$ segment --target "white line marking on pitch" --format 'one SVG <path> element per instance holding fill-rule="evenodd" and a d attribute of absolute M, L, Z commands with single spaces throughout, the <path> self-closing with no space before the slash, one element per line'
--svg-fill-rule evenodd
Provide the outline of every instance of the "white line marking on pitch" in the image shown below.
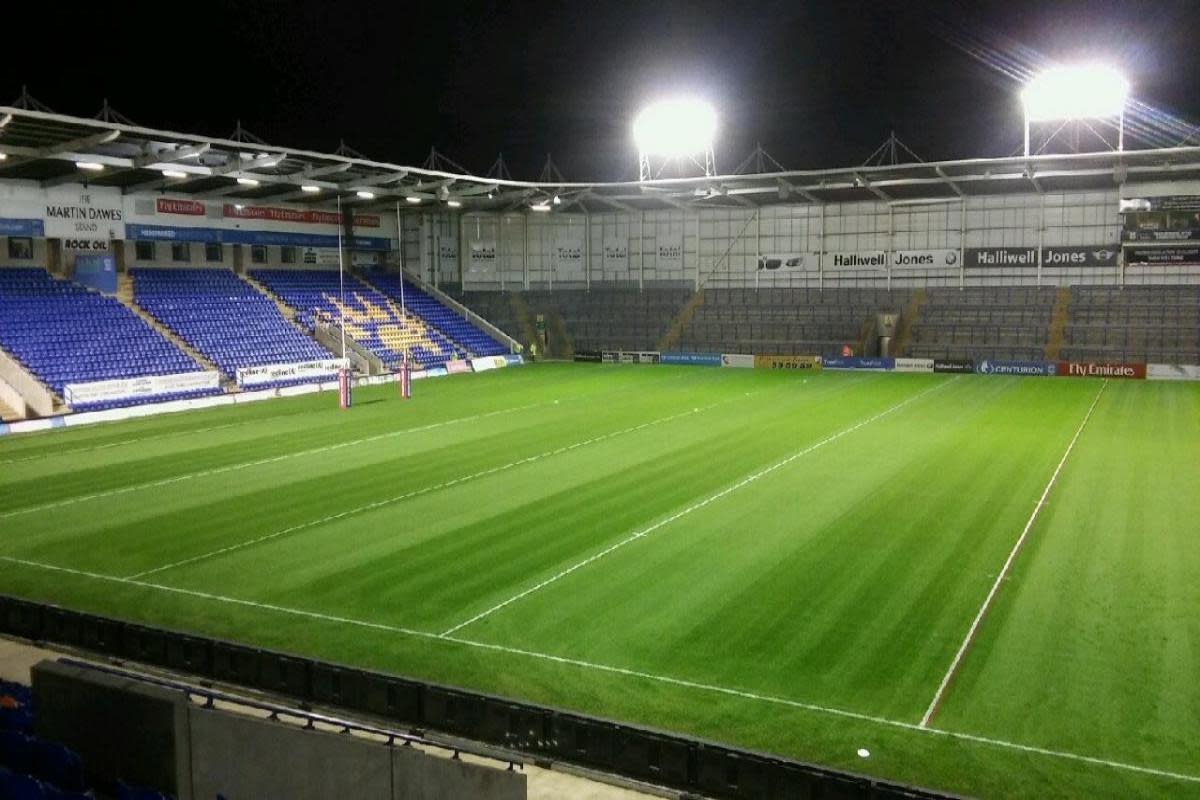
<path fill-rule="evenodd" d="M 922 728 L 926 728 L 938 709 L 946 690 L 971 644 L 983 619 L 1038 516 L 1084 428 L 1090 419 L 1108 383 L 1105 379 L 1052 474 L 1022 531 L 990 589 L 920 722 Z"/>
<path fill-rule="evenodd" d="M 623 435 L 635 432 L 676 419 L 709 410 L 721 403 L 716 403 L 700 408 L 695 408 L 547 451 L 498 466 L 392 497 L 376 501 L 318 519 L 289 527 L 285 529 L 131 575 L 129 579 L 139 579 L 171 569 L 192 564 L 216 556 L 232 552 L 289 534 L 416 497 L 491 475 Z"/>
<path fill-rule="evenodd" d="M 838 432 L 783 459 L 670 516 L 632 534 L 599 552 L 592 555 L 458 624 L 445 631 L 442 635 L 448 636 L 462 629 L 551 584 L 633 542 L 638 540 L 675 521 L 707 506 L 812 452 L 894 412 L 929 393 L 956 381 L 957 377 L 922 391 L 889 408 Z"/>
<path fill-rule="evenodd" d="M 1007 749 L 1085 763 L 1192 783 L 1200 783 L 1200 776 L 1153 768 L 966 733 L 921 726 L 916 724 L 764 694 L 645 672 L 556 655 L 444 635 L 387 624 L 309 611 L 85 571 L 0 555 L 1 561 L 54 572 L 127 585 L 298 617 L 393 633 L 433 641 L 447 642 L 470 648 L 503 653 L 589 670 L 635 678 L 647 681 L 789 707 L 810 712 L 846 718 L 923 734 L 945 737 Z"/>
<path fill-rule="evenodd" d="M 52 458 L 76 455 L 95 452 L 121 446 L 127 446 L 150 440 L 158 441 L 170 437 L 183 436 L 204 433 L 250 424 L 259 420 L 252 421 L 242 421 L 202 428 L 163 432 L 141 437 L 125 439 L 104 444 L 75 449 L 57 450 L 36 455 L 0 460 L 0 465 L 23 463 Z"/>
<path fill-rule="evenodd" d="M 417 427 L 388 432 L 301 451 L 287 453 L 264 459 L 233 464 L 146 483 L 132 485 L 101 492 L 73 497 L 40 505 L 25 507 L 0 513 L 0 519 L 53 509 L 83 502 L 220 474 L 283 461 L 295 458 L 318 454 L 398 436 L 425 431 L 453 424 L 472 421 L 525 410 L 547 404 L 537 403 L 452 419 Z"/>

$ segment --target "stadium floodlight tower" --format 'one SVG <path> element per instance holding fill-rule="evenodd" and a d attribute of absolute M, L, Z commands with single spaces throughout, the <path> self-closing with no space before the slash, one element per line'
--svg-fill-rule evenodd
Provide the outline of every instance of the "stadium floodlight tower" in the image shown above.
<path fill-rule="evenodd" d="M 671 164 L 680 166 L 689 161 L 701 169 L 706 177 L 716 173 L 713 145 L 717 129 L 717 115 L 710 104 L 695 98 L 679 98 L 656 102 L 643 109 L 634 120 L 633 133 L 639 156 L 639 180 L 644 181 L 658 177 L 664 168 Z"/>
<path fill-rule="evenodd" d="M 1118 136 L 1116 150 L 1122 151 L 1124 143 L 1124 112 L 1129 85 L 1119 71 L 1112 67 L 1098 64 L 1053 67 L 1033 78 L 1020 93 L 1024 112 L 1024 154 L 1030 156 L 1030 123 L 1057 121 L 1063 123 L 1047 139 L 1047 144 L 1067 122 L 1076 121 L 1087 125 L 1088 120 L 1105 121 L 1115 125 Z"/>

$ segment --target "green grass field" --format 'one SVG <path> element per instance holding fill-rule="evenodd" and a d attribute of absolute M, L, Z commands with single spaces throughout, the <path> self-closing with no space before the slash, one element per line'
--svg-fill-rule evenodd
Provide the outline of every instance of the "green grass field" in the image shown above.
<path fill-rule="evenodd" d="M 672 730 L 897 780 L 979 796 L 1200 797 L 1200 384 L 863 373 L 800 374 L 696 367 L 537 365 L 421 382 L 405 404 L 390 386 L 357 390 L 355 409 L 341 413 L 329 394 L 0 439 L 0 591 L 92 611 L 457 685 Z M 989 607 L 951 677 L 945 679 L 985 601 Z M 936 715 L 921 724 L 945 680 Z"/>

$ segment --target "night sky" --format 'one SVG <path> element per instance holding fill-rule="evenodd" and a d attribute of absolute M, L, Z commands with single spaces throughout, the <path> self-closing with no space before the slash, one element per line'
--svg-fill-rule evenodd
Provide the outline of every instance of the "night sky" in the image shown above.
<path fill-rule="evenodd" d="M 705 96 L 722 118 L 716 158 L 720 172 L 731 171 L 759 143 L 789 169 L 859 165 L 892 130 L 924 160 L 1010 155 L 1021 141 L 1018 83 L 963 51 L 963 42 L 983 43 L 998 53 L 1035 52 L 1053 60 L 1102 59 L 1117 64 L 1131 81 L 1136 98 L 1193 123 L 1200 122 L 1200 9 L 1196 2 L 981 2 L 801 2 L 619 2 L 361 3 L 294 1 L 103 6 L 78 14 L 57 3 L 9 3 L 0 55 L 0 102 L 9 103 L 26 83 L 34 97 L 59 112 L 91 117 L 105 98 L 140 125 L 225 137 L 240 118 L 246 128 L 273 144 L 332 152 L 340 138 L 369 157 L 414 165 L 423 161 L 432 145 L 474 173 L 483 174 L 501 151 L 516 178 L 535 178 L 548 152 L 568 179 L 609 180 L 637 177 L 629 122 L 644 101 L 685 91 Z"/>

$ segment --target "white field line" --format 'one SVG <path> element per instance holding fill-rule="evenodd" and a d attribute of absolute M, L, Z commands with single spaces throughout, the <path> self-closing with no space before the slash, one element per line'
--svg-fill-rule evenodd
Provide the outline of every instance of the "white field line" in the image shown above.
<path fill-rule="evenodd" d="M 1132 764 L 971 734 L 921 726 L 917 724 L 765 694 L 678 678 L 529 650 L 449 636 L 382 623 L 275 605 L 132 579 L 113 576 L 1 555 L 0 561 L 56 573 L 127 585 L 199 599 L 342 625 L 392 633 L 432 641 L 446 642 L 473 649 L 509 654 L 586 670 L 628 677 L 656 683 L 776 705 L 909 731 L 918 734 L 938 736 L 1027 753 L 1068 760 L 1191 783 L 1200 784 L 1200 776 Z"/>
<path fill-rule="evenodd" d="M 1105 378 L 1063 454 L 1018 538 L 984 600 L 920 722 L 922 728 L 927 727 L 939 708 L 947 688 L 971 645 L 982 622 L 1037 518 L 1084 428 L 1090 419 L 1108 382 Z"/>
<path fill-rule="evenodd" d="M 666 416 L 537 454 L 402 494 L 376 501 L 228 546 L 131 575 L 129 579 L 138 579 L 235 551 L 283 536 L 396 503 L 415 497 L 438 491 L 557 455 L 638 431 L 683 417 L 709 410 L 720 403 L 709 405 Z"/>
<path fill-rule="evenodd" d="M 911 396 L 887 409 L 844 429 L 793 454 L 647 527 L 634 532 L 625 538 L 471 617 L 446 630 L 443 635 L 448 636 L 546 587 L 625 546 L 646 536 L 749 485 L 804 456 L 900 409 L 932 391 L 954 382 L 959 378 L 953 378 Z"/>
<path fill-rule="evenodd" d="M 0 460 L 0 465 L 14 464 L 90 453 L 110 449 L 116 447 L 127 446 L 150 440 L 157 441 L 168 438 L 204 433 L 252 424 L 258 420 L 252 421 L 242 421 L 207 427 L 166 432 L 133 438 L 124 439 L 104 444 L 74 449 L 58 450 L 41 454 Z"/>
<path fill-rule="evenodd" d="M 536 403 L 437 422 L 421 426 L 383 433 L 361 438 L 257 460 L 238 463 L 145 483 L 131 485 L 100 492 L 72 497 L 44 504 L 0 512 L 0 519 L 49 510 L 74 504 L 182 482 L 264 465 L 301 457 L 310 456 L 408 434 L 426 431 L 454 424 L 479 420 L 499 415 L 518 412 L 546 404 Z"/>

